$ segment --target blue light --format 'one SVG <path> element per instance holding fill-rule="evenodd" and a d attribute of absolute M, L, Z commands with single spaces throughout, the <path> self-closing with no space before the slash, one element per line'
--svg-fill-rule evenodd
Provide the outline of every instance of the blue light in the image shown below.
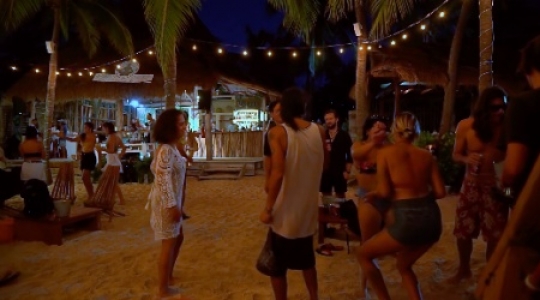
<path fill-rule="evenodd" d="M 136 108 L 139 107 L 139 102 L 136 100 L 131 100 L 130 104 L 131 106 Z"/>

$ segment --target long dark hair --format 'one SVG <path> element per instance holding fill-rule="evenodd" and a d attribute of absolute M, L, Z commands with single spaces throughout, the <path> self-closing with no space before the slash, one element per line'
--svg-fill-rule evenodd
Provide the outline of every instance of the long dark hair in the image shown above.
<path fill-rule="evenodd" d="M 371 128 L 376 124 L 374 123 L 380 122 L 384 124 L 388 127 L 388 125 L 389 119 L 383 116 L 377 115 L 372 115 L 372 116 L 366 119 L 363 126 L 362 131 L 362 141 L 366 141 L 368 138 L 368 133 Z"/>
<path fill-rule="evenodd" d="M 501 88 L 497 86 L 493 86 L 483 90 L 476 104 L 473 112 L 473 116 L 474 120 L 472 126 L 472 127 L 476 132 L 477 137 L 483 142 L 486 143 L 490 142 L 494 138 L 494 133 L 490 118 L 491 110 L 491 103 L 494 99 L 501 98 L 504 102 L 507 96 L 505 91 Z"/>
<path fill-rule="evenodd" d="M 308 95 L 305 91 L 301 89 L 296 87 L 292 87 L 287 89 L 284 91 L 280 102 L 281 104 L 281 115 L 283 122 L 295 130 L 299 129 L 294 119 L 297 118 L 302 118 L 305 111 L 305 106 L 307 101 Z"/>
<path fill-rule="evenodd" d="M 179 115 L 186 118 L 186 114 L 182 110 L 172 109 L 167 109 L 159 115 L 153 129 L 152 135 L 157 143 L 162 144 L 168 144 L 172 143 L 176 141 L 180 135 L 177 124 Z M 187 119 L 184 120 L 187 122 Z"/>

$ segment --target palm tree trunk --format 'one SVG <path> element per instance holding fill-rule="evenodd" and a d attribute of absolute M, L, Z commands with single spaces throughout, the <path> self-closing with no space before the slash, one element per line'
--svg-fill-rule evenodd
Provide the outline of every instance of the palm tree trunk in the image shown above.
<path fill-rule="evenodd" d="M 470 15 L 475 2 L 472 0 L 464 0 L 454 36 L 452 42 L 449 58 L 448 67 L 448 73 L 449 81 L 445 86 L 443 108 L 441 122 L 439 131 L 440 135 L 444 134 L 450 131 L 454 111 L 456 92 L 458 81 L 458 71 L 459 59 L 462 46 L 463 38 L 466 28 L 468 19 Z"/>
<path fill-rule="evenodd" d="M 171 108 L 175 108 L 176 96 L 176 80 L 177 74 L 176 53 L 173 58 L 169 60 L 169 62 L 166 66 L 162 66 L 164 77 L 164 87 L 166 107 L 167 109 Z"/>
<path fill-rule="evenodd" d="M 480 64 L 479 68 L 480 72 L 479 81 L 479 92 L 482 92 L 484 89 L 493 85 L 492 55 L 493 53 L 493 30 L 492 7 L 492 0 L 480 0 L 479 3 L 480 16 L 479 14 L 480 24 Z"/>
<path fill-rule="evenodd" d="M 355 0 L 355 13 L 357 22 L 361 25 L 360 30 L 361 34 L 357 39 L 358 45 L 357 50 L 356 81 L 355 87 L 356 109 L 356 126 L 352 126 L 350 133 L 351 137 L 354 139 L 359 136 L 362 127 L 370 112 L 370 104 L 367 97 L 367 77 L 366 73 L 367 63 L 367 50 L 365 46 L 361 49 L 362 43 L 367 37 L 367 29 L 364 11 L 365 0 Z"/>
<path fill-rule="evenodd" d="M 45 112 L 45 116 L 43 134 L 43 142 L 45 150 L 45 168 L 47 176 L 47 182 L 52 183 L 51 173 L 49 172 L 50 146 L 50 128 L 53 123 L 54 113 L 55 96 L 57 77 L 56 73 L 58 60 L 58 47 L 60 24 L 60 9 L 58 0 L 52 2 L 52 7 L 54 14 L 54 21 L 52 39 L 51 38 L 52 46 L 52 52 L 50 57 L 49 66 L 47 90 Z"/>

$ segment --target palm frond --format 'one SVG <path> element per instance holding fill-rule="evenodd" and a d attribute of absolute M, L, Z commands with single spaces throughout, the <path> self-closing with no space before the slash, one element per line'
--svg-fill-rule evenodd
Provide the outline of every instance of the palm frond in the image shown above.
<path fill-rule="evenodd" d="M 284 12 L 285 15 L 283 25 L 292 32 L 302 37 L 308 43 L 310 34 L 320 12 L 320 2 L 316 0 L 304 0 L 300 1 L 296 0 L 269 0 L 269 3 L 277 9 Z"/>
<path fill-rule="evenodd" d="M 337 21 L 342 19 L 346 17 L 347 13 L 353 11 L 354 9 L 354 0 L 328 0 L 327 6 L 326 9 L 326 13 L 328 17 L 331 21 Z"/>
<path fill-rule="evenodd" d="M 76 3 L 76 1 L 73 1 L 70 8 L 71 18 L 75 27 L 77 31 L 78 36 L 84 48 L 89 55 L 89 56 L 93 56 L 97 50 L 100 40 L 100 35 L 96 25 L 94 22 L 93 16 L 94 16 L 92 7 L 87 3 Z"/>
<path fill-rule="evenodd" d="M 0 0 L 0 27 L 3 27 L 6 31 L 11 31 L 15 29 L 20 26 L 23 22 L 30 18 L 43 8 L 47 2 L 46 0 Z"/>
<path fill-rule="evenodd" d="M 194 13 L 200 6 L 200 0 L 143 0 L 143 4 L 145 9 L 145 17 L 152 33 L 153 33 L 158 61 L 163 69 L 173 59 L 176 53 L 176 43 L 185 32 L 190 22 L 194 18 Z"/>
<path fill-rule="evenodd" d="M 118 16 L 119 15 L 115 13 L 105 5 L 103 3 L 107 0 L 100 0 L 95 4 L 96 12 L 94 15 L 94 21 L 100 32 L 119 53 L 126 55 L 130 55 L 134 53 L 134 50 L 132 36 L 128 28 Z"/>
<path fill-rule="evenodd" d="M 379 36 L 388 34 L 391 30 L 391 26 L 412 12 L 414 8 L 415 3 L 423 0 L 372 0 L 371 7 L 371 13 L 373 17 L 373 21 L 370 36 Z"/>
<path fill-rule="evenodd" d="M 67 40 L 69 37 L 70 21 L 72 12 L 72 8 L 71 7 L 72 1 L 62 1 L 62 2 L 60 6 L 60 29 L 63 37 Z"/>

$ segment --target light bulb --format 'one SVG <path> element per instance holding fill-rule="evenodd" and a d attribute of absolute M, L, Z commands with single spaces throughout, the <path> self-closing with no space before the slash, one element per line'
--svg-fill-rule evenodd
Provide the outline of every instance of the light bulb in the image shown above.
<path fill-rule="evenodd" d="M 391 42 L 392 47 L 393 46 L 397 43 L 393 40 Z"/>
<path fill-rule="evenodd" d="M 71 77 L 71 73 L 67 73 L 67 76 L 70 77 Z"/>
<path fill-rule="evenodd" d="M 247 56 L 248 54 L 247 50 L 244 50 L 243 53 L 244 56 Z"/>
<path fill-rule="evenodd" d="M 116 66 L 118 70 L 119 69 L 122 67 L 119 65 Z"/>
<path fill-rule="evenodd" d="M 424 25 L 421 25 L 421 30 L 425 30 L 426 29 L 426 25 L 422 24 Z"/>
<path fill-rule="evenodd" d="M 132 62 L 135 63 L 138 61 L 136 59 L 132 59 Z"/>
<path fill-rule="evenodd" d="M 408 36 L 407 34 L 403 34 L 402 37 L 403 40 L 406 40 Z"/>
<path fill-rule="evenodd" d="M 149 50 L 148 53 L 149 55 L 153 55 L 155 53 L 151 50 Z"/>
<path fill-rule="evenodd" d="M 11 69 L 14 71 L 18 70 L 17 69 L 17 67 L 15 66 L 11 66 Z"/>
<path fill-rule="evenodd" d="M 40 70 L 39 69 L 35 69 L 35 73 L 40 73 Z"/>
<path fill-rule="evenodd" d="M 344 49 L 342 48 L 340 48 L 339 53 L 342 53 L 340 54 L 344 53 Z"/>
<path fill-rule="evenodd" d="M 367 49 L 369 51 L 373 48 L 370 46 L 368 46 Z"/>
<path fill-rule="evenodd" d="M 79 72 L 78 75 L 81 76 L 84 74 L 81 72 Z"/>
<path fill-rule="evenodd" d="M 192 48 L 192 50 L 196 51 L 197 50 L 197 46 L 195 45 L 193 45 Z"/>
<path fill-rule="evenodd" d="M 292 55 L 293 57 L 297 57 L 297 52 L 293 52 Z"/>
<path fill-rule="evenodd" d="M 55 74 L 58 75 L 61 73 L 57 71 L 56 70 Z"/>
<path fill-rule="evenodd" d="M 106 69 L 104 68 L 102 68 L 101 71 L 102 73 L 106 73 Z"/>
<path fill-rule="evenodd" d="M 273 51 L 268 51 L 267 54 L 270 58 L 271 57 L 273 53 L 271 52 Z"/>
<path fill-rule="evenodd" d="M 89 76 L 92 76 L 93 74 L 93 72 L 89 72 Z"/>
<path fill-rule="evenodd" d="M 317 51 L 316 53 L 318 57 L 319 56 L 321 55 L 321 51 Z"/>
<path fill-rule="evenodd" d="M 224 51 L 220 48 L 218 48 L 217 52 L 220 54 L 224 53 L 222 52 Z"/>
<path fill-rule="evenodd" d="M 361 46 L 360 45 L 359 50 L 363 50 L 363 48 L 365 47 Z"/>
<path fill-rule="evenodd" d="M 445 12 L 443 11 L 442 10 L 439 14 L 439 17 L 442 18 L 445 16 Z"/>

